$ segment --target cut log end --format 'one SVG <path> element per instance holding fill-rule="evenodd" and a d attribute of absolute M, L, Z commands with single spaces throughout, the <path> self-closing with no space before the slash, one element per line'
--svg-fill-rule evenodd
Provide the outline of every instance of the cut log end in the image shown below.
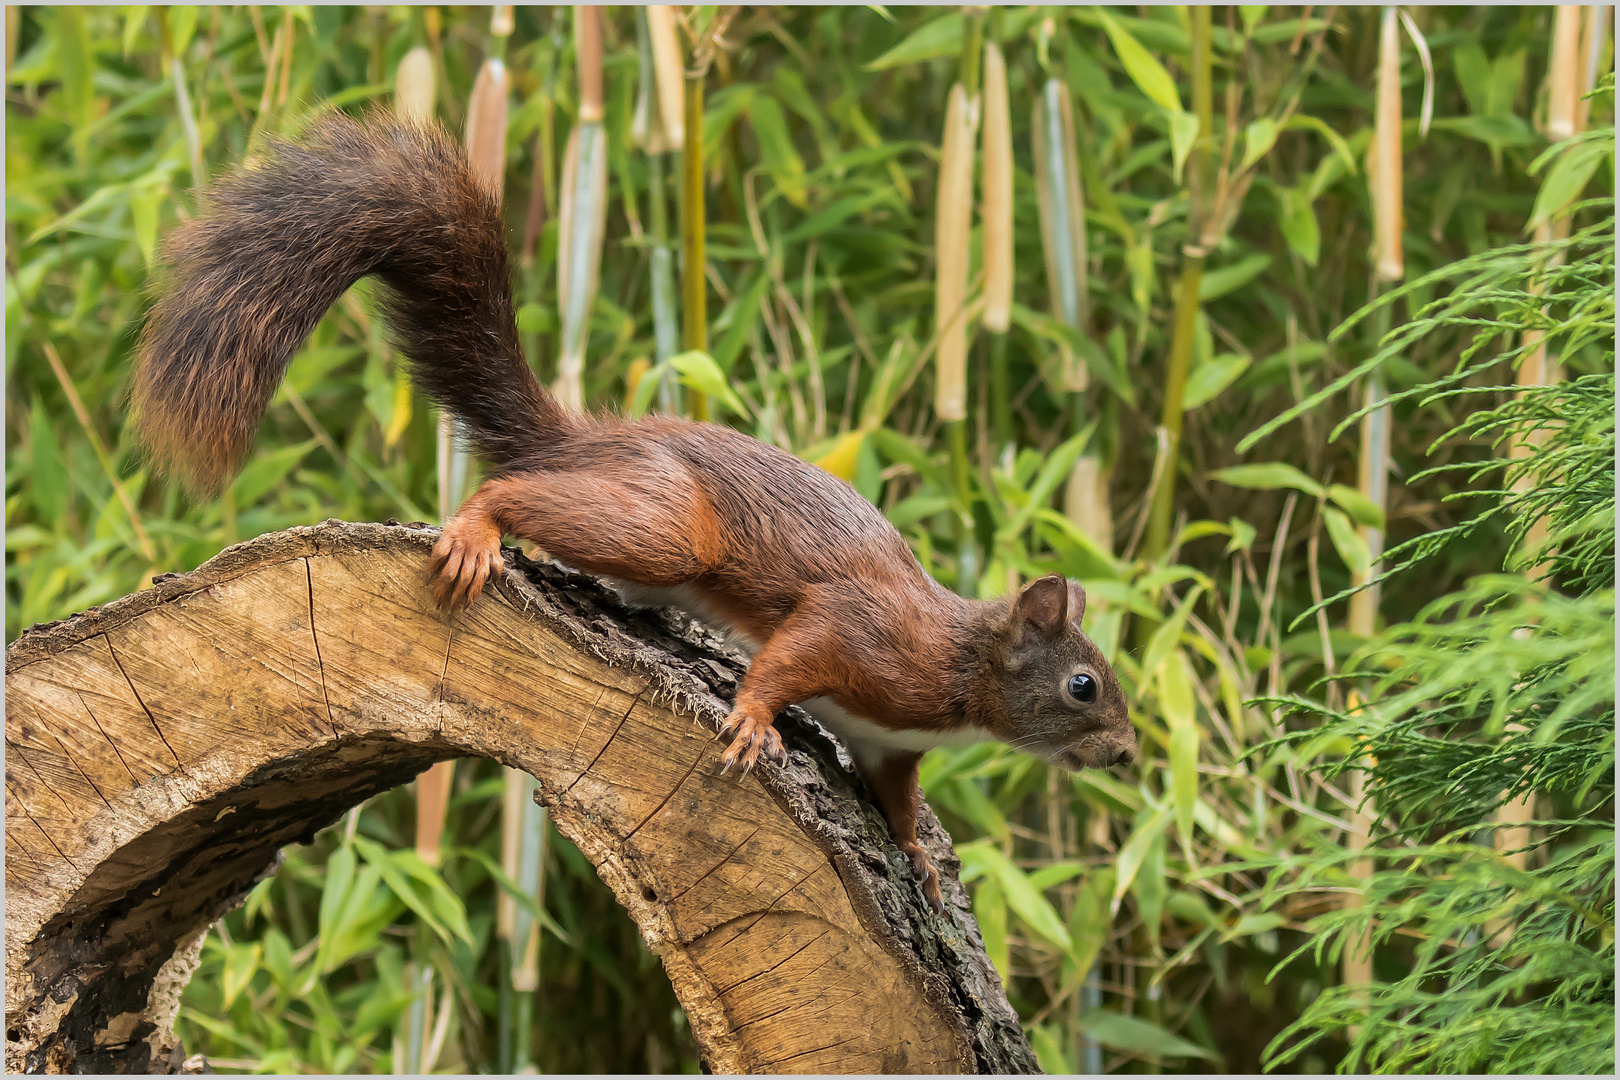
<path fill-rule="evenodd" d="M 466 612 L 446 621 L 431 609 L 423 579 L 435 529 L 329 522 L 236 545 L 197 570 L 61 623 L 34 628 L 7 649 L 6 1065 L 12 1071 L 174 1072 L 184 1061 L 171 1021 L 207 929 L 274 868 L 284 845 L 307 841 L 353 806 L 452 756 L 488 756 L 533 775 L 559 829 L 594 863 L 663 963 L 712 1072 L 1035 1072 L 1034 1061 L 973 923 L 948 838 L 925 806 L 921 835 L 944 879 L 948 914 L 934 916 L 885 826 L 819 726 L 794 709 L 779 721 L 791 759 L 741 778 L 721 774 L 716 730 L 745 667 L 700 627 L 663 612 L 628 611 L 596 580 L 508 552 L 508 571 Z"/>

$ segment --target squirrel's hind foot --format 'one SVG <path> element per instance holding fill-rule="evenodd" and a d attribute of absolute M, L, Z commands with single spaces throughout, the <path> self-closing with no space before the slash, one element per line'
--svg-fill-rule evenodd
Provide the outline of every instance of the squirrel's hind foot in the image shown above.
<path fill-rule="evenodd" d="M 940 877 L 926 853 L 919 844 L 902 845 L 902 850 L 909 858 L 914 874 L 919 882 L 926 897 L 937 914 L 943 915 L 945 910 L 940 883 Z"/>
<path fill-rule="evenodd" d="M 481 592 L 487 581 L 504 567 L 501 551 L 499 530 L 490 521 L 459 514 L 447 524 L 440 538 L 433 546 L 428 575 L 433 582 L 433 600 L 442 611 L 468 607 Z"/>

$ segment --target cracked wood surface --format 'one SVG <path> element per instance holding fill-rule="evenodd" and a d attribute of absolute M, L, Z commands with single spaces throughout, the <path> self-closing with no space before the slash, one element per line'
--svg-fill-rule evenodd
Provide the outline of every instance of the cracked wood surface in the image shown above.
<path fill-rule="evenodd" d="M 450 756 L 487 756 L 533 774 L 560 830 L 592 860 L 663 962 L 713 1072 L 1034 1072 L 1034 1061 L 973 923 L 948 839 L 925 806 L 921 834 L 944 878 L 948 916 L 935 917 L 832 740 L 797 709 L 778 721 L 791 758 L 742 778 L 720 774 L 717 729 L 744 668 L 711 634 L 667 612 L 628 612 L 598 581 L 507 552 L 507 570 L 468 611 L 446 622 L 431 610 L 423 578 L 434 529 L 330 522 L 238 544 L 197 570 L 67 621 L 33 628 L 6 650 L 7 1064 L 9 1071 L 172 1071 L 183 1057 L 171 1030 L 177 991 L 195 965 L 202 933 L 275 866 L 281 846 L 306 841 L 356 803 Z"/>

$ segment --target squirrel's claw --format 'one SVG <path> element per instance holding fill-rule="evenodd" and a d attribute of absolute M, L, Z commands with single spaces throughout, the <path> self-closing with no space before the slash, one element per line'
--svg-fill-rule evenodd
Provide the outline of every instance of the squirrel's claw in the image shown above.
<path fill-rule="evenodd" d="M 433 598 L 435 605 L 444 610 L 469 607 L 488 581 L 503 564 L 498 533 L 466 525 L 458 519 L 450 523 L 434 546 L 429 565 L 429 573 L 433 583 Z"/>
<path fill-rule="evenodd" d="M 740 716 L 735 712 L 721 725 L 721 734 L 727 734 L 736 729 L 737 735 L 722 756 L 722 773 L 741 762 L 741 776 L 746 776 L 757 762 L 762 752 L 780 761 L 786 761 L 786 753 L 779 736 L 769 720 L 761 722 L 749 715 Z"/>
<path fill-rule="evenodd" d="M 904 845 L 902 849 L 908 857 L 914 873 L 926 897 L 936 914 L 943 915 L 945 910 L 938 872 L 920 845 Z"/>

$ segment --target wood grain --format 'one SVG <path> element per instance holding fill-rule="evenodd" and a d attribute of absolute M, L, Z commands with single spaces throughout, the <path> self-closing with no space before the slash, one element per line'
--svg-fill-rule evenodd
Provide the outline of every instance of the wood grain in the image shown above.
<path fill-rule="evenodd" d="M 201 934 L 274 866 L 283 845 L 307 840 L 353 805 L 451 756 L 486 756 L 533 774 L 560 830 L 591 859 L 663 962 L 713 1072 L 1032 1072 L 1035 1064 L 973 924 L 947 837 L 926 811 L 922 838 L 946 878 L 947 917 L 933 916 L 884 826 L 826 734 L 794 709 L 780 723 L 791 759 L 741 778 L 721 773 L 716 732 L 744 667 L 701 628 L 661 612 L 627 612 L 597 581 L 508 552 L 508 571 L 469 610 L 448 621 L 432 611 L 422 579 L 435 529 L 331 522 L 238 544 L 197 570 L 63 623 L 33 628 L 6 651 L 7 1067 L 17 1071 L 172 1071 L 183 1057 L 171 1029 L 176 990 L 195 964 Z"/>

